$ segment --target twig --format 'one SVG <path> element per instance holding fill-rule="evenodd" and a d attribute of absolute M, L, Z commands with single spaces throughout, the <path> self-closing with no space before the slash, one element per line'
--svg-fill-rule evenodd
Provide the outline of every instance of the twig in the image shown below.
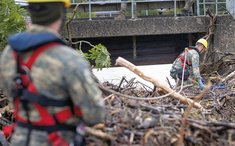
<path fill-rule="evenodd" d="M 78 2 L 75 8 L 74 8 L 72 13 L 72 17 L 69 19 L 68 20 L 65 25 L 66 25 L 68 35 L 69 39 L 69 42 L 72 43 L 71 31 L 69 26 L 72 21 L 74 18 L 79 5 L 81 4 L 79 3 Z"/>
<path fill-rule="evenodd" d="M 110 94 L 110 95 L 104 98 L 103 100 L 106 101 L 108 99 L 113 97 L 114 95 L 115 94 Z"/>
<path fill-rule="evenodd" d="M 212 39 L 212 35 L 214 34 L 216 19 L 216 15 L 213 14 L 210 10 L 211 9 L 207 9 L 206 11 L 208 15 L 209 15 L 211 19 L 210 20 L 210 25 L 208 26 L 208 30 L 206 35 L 203 37 L 207 40 Z M 203 61 L 204 64 L 206 59 L 207 53 L 209 51 L 207 51 L 204 56 Z"/>
<path fill-rule="evenodd" d="M 234 76 L 235 76 L 235 71 L 234 71 L 228 75 L 223 79 L 222 80 L 221 82 L 225 82 L 226 81 Z"/>
<path fill-rule="evenodd" d="M 228 96 L 235 96 L 235 91 L 232 92 L 223 94 L 218 96 L 218 97 L 220 100 Z"/>
<path fill-rule="evenodd" d="M 108 89 L 100 85 L 98 85 L 100 89 L 101 88 L 103 90 L 113 94 L 118 95 L 118 96 L 127 98 L 137 100 L 154 100 L 163 98 L 169 96 L 175 92 L 175 91 L 172 92 L 161 96 L 153 97 L 147 98 L 149 97 L 141 97 L 131 96 L 120 93 L 113 90 Z"/>
<path fill-rule="evenodd" d="M 122 78 L 117 89 L 119 91 L 122 84 L 125 79 L 125 77 L 122 77 Z"/>
<path fill-rule="evenodd" d="M 213 126 L 218 127 L 216 126 L 221 126 L 231 129 L 235 129 L 235 123 L 229 123 L 221 122 L 217 121 L 217 122 L 210 121 L 206 122 L 205 120 L 205 122 L 197 120 L 187 119 L 187 121 L 191 122 L 189 123 L 193 122 L 191 123 L 196 123 L 200 125 L 207 126 Z"/>
<path fill-rule="evenodd" d="M 110 141 L 117 139 L 111 135 L 105 133 L 100 130 L 94 129 L 95 128 L 85 127 L 85 129 L 86 133 L 97 137 L 101 138 L 105 140 L 112 140 Z"/>
<path fill-rule="evenodd" d="M 148 130 L 144 135 L 143 142 L 144 146 L 147 142 L 150 136 L 155 133 L 154 130 L 155 129 L 152 129 Z"/>
<path fill-rule="evenodd" d="M 170 82 L 167 76 L 166 78 L 168 83 L 171 89 L 172 87 L 173 89 L 173 87 Z"/>
<path fill-rule="evenodd" d="M 181 126 L 179 134 L 180 135 L 179 140 L 177 146 L 182 146 L 185 132 L 184 133 L 186 126 L 186 122 L 188 115 L 189 115 L 194 103 L 200 100 L 201 100 L 201 99 L 207 92 L 207 90 L 208 92 L 211 86 L 211 83 L 209 83 L 201 93 L 195 97 L 193 103 L 190 103 L 186 110 L 185 111 L 183 115 Z"/>

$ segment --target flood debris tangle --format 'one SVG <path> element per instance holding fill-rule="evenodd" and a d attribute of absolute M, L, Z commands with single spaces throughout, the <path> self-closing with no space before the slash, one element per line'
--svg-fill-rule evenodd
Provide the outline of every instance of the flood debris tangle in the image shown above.
<path fill-rule="evenodd" d="M 185 85 L 182 89 L 169 85 L 170 92 L 166 92 L 164 86 L 149 77 L 149 80 L 160 86 L 149 87 L 149 86 L 136 80 L 136 78 L 128 79 L 124 77 L 117 83 L 115 84 L 110 81 L 97 84 L 103 92 L 106 111 L 105 121 L 92 127 L 86 127 L 86 141 L 88 146 L 173 146 L 203 146 L 207 145 L 220 146 L 230 146 L 235 145 L 235 80 L 234 71 L 222 76 L 216 76 L 217 74 L 210 75 L 211 85 L 207 84 L 206 89 L 202 91 L 199 90 L 196 84 Z M 13 108 L 8 99 L 0 89 L 0 127 L 14 123 Z M 180 98 L 175 98 L 173 93 L 177 92 L 181 90 L 180 95 L 188 99 L 189 102 L 182 102 Z M 202 108 L 198 108 L 194 103 L 198 103 Z M 139 76 L 145 76 L 143 72 Z M 10 136 L 6 139 L 9 140 Z"/>

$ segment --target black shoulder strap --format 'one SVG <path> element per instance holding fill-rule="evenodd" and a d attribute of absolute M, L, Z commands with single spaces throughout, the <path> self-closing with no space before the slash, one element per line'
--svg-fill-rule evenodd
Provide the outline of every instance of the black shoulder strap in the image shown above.
<path fill-rule="evenodd" d="M 192 49 L 198 52 L 198 54 L 200 54 L 199 50 L 194 46 L 190 46 L 187 48 Z"/>

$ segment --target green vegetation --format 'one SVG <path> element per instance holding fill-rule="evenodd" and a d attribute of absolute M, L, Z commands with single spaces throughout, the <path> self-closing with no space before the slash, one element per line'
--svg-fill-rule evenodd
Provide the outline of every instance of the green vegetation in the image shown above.
<path fill-rule="evenodd" d="M 217 15 L 222 15 L 226 13 L 227 12 L 226 5 L 226 1 L 222 0 L 218 1 L 220 2 L 224 2 L 225 3 L 221 3 L 217 4 Z M 209 8 L 213 14 L 216 14 L 216 3 L 212 3 L 208 4 L 205 4 L 205 8 L 207 9 Z M 199 5 L 200 9 L 200 15 L 204 15 L 205 11 L 204 13 L 204 5 L 202 4 Z"/>
<path fill-rule="evenodd" d="M 26 30 L 26 25 L 24 17 L 27 13 L 25 9 L 20 6 L 15 4 L 14 0 L 1 0 L 0 5 L 0 51 L 2 51 L 5 47 L 7 43 L 7 39 L 11 34 L 24 31 Z M 90 49 L 88 53 L 84 53 L 84 55 L 88 61 L 94 61 L 95 63 L 95 67 L 99 68 L 97 69 L 101 69 L 104 67 L 109 67 L 111 66 L 111 62 L 110 55 L 105 46 L 99 44 L 95 46 L 92 45 L 93 49 Z M 78 15 L 77 15 L 79 18 L 84 17 L 88 17 L 88 12 L 87 15 L 84 13 L 78 13 Z M 72 13 L 68 13 L 67 15 L 68 17 L 72 17 Z"/>
<path fill-rule="evenodd" d="M 90 62 L 94 62 L 95 63 L 95 67 L 99 70 L 100 70 L 105 67 L 110 67 L 111 65 L 110 53 L 108 51 L 106 47 L 100 44 L 96 45 L 92 45 L 90 42 L 86 41 L 82 41 L 74 42 L 72 41 L 71 32 L 71 23 L 75 18 L 79 16 L 77 12 L 76 7 L 75 7 L 72 13 L 67 14 L 68 18 L 67 22 L 66 23 L 67 33 L 69 37 L 68 39 L 70 44 L 79 44 L 79 48 L 76 49 L 78 53 L 79 53 Z M 82 50 L 82 43 L 85 43 L 91 46 L 92 48 L 85 53 Z"/>
<path fill-rule="evenodd" d="M 24 31 L 26 28 L 25 21 L 23 15 L 26 14 L 26 13 L 25 9 L 21 8 L 20 6 L 15 4 L 14 0 L 1 0 L 0 5 L 0 43 L 0 50 L 1 52 L 4 48 L 6 44 L 6 40 L 10 34 Z"/>
<path fill-rule="evenodd" d="M 91 43 L 84 41 L 79 42 L 82 43 L 86 43 L 93 47 L 86 53 L 83 52 L 81 48 L 77 49 L 78 53 L 79 53 L 84 57 L 90 62 L 94 61 L 95 65 L 95 68 L 99 69 L 97 70 L 102 70 L 102 68 L 109 67 L 111 66 L 111 63 L 110 54 L 105 46 L 101 44 L 95 45 L 96 46 L 89 44 Z"/>
<path fill-rule="evenodd" d="M 137 17 L 146 16 L 155 16 L 164 15 L 168 16 L 166 15 L 172 15 L 173 17 L 174 13 L 174 9 L 173 8 L 171 9 L 166 9 L 162 14 L 160 9 L 156 9 L 142 10 L 137 10 Z M 82 18 L 86 19 L 89 18 L 89 13 L 87 12 L 78 12 L 75 14 L 75 18 L 80 19 L 84 19 Z M 125 12 L 125 16 L 127 17 L 131 17 L 131 9 L 127 9 Z M 96 12 L 92 12 L 91 14 L 91 18 L 95 18 L 97 17 L 95 13 Z M 180 14 L 181 13 L 181 9 L 177 8 L 176 10 L 176 14 Z M 73 16 L 73 13 L 67 13 L 67 17 L 70 18 Z"/>
<path fill-rule="evenodd" d="M 97 45 L 88 51 L 90 52 L 86 54 L 86 57 L 90 60 L 96 61 L 95 62 L 95 66 L 98 70 L 103 68 L 106 67 L 110 67 L 111 65 L 110 53 L 108 52 L 106 47 L 101 44 L 99 44 Z"/>

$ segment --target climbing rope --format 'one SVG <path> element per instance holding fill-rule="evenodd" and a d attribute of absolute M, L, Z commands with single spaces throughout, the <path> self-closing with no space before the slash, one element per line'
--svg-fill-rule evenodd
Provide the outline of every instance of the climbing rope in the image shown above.
<path fill-rule="evenodd" d="M 187 53 L 188 49 L 186 47 L 184 57 L 184 61 L 182 71 L 181 84 L 180 90 L 176 93 L 180 93 L 182 91 L 183 87 L 184 79 L 185 69 L 186 63 Z"/>

